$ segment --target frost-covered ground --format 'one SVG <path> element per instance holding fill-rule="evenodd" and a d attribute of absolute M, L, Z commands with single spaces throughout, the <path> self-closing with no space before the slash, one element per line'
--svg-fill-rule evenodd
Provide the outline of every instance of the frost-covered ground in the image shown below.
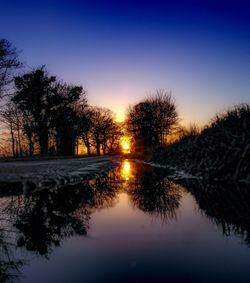
<path fill-rule="evenodd" d="M 74 158 L 50 160 L 23 161 L 5 162 L 0 162 L 0 186 L 5 188 L 7 184 L 19 184 L 25 192 L 32 190 L 38 190 L 46 188 L 56 188 L 68 184 L 75 184 L 85 180 L 99 177 L 105 175 L 107 172 L 115 167 L 118 161 L 118 157 L 110 156 L 102 156 L 100 157 Z"/>
<path fill-rule="evenodd" d="M 180 170 L 176 167 L 165 165 L 158 163 L 150 161 L 151 162 L 138 159 L 130 159 L 130 160 L 138 163 L 142 163 L 153 167 L 160 168 L 168 169 L 169 170 L 168 177 L 169 178 L 176 180 L 187 179 L 200 179 L 201 181 L 202 177 L 200 176 L 196 176 L 188 173 L 183 170 Z"/>

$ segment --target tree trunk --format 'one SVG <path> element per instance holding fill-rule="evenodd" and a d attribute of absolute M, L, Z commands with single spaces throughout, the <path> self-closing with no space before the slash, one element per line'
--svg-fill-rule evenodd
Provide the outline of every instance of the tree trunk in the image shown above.
<path fill-rule="evenodd" d="M 101 146 L 99 142 L 98 141 L 96 145 L 97 155 L 100 156 L 101 155 L 100 152 L 100 146 Z"/>
<path fill-rule="evenodd" d="M 29 143 L 29 156 L 32 157 L 34 153 L 34 146 L 32 138 L 32 136 L 30 136 L 28 137 Z"/>
<path fill-rule="evenodd" d="M 87 149 L 87 153 L 90 157 L 91 153 L 91 148 L 90 143 L 88 139 L 87 138 L 84 142 Z"/>
<path fill-rule="evenodd" d="M 47 129 L 40 132 L 42 133 L 39 136 L 40 154 L 41 155 L 47 155 L 48 153 L 48 131 Z"/>
<path fill-rule="evenodd" d="M 14 135 L 12 121 L 10 124 L 11 141 L 12 143 L 12 154 L 14 158 L 15 156 L 15 140 Z"/>
<path fill-rule="evenodd" d="M 90 155 L 91 155 L 91 146 L 89 140 L 88 134 L 86 133 L 82 135 L 83 141 L 87 149 L 87 154 Z"/>
<path fill-rule="evenodd" d="M 17 123 L 17 131 L 18 137 L 19 151 L 19 155 L 22 157 L 23 156 L 22 147 L 20 135 L 20 128 L 18 120 Z"/>
<path fill-rule="evenodd" d="M 76 142 L 76 154 L 78 157 L 79 151 L 79 140 L 77 137 Z"/>
<path fill-rule="evenodd" d="M 61 131 L 57 130 L 57 154 L 60 155 L 65 155 L 69 156 L 70 155 L 74 155 L 75 145 L 75 139 L 74 134 L 71 128 L 67 127 L 69 128 L 64 128 L 63 131 Z"/>
<path fill-rule="evenodd" d="M 91 153 L 90 144 L 89 146 L 88 144 L 87 149 L 87 153 L 90 157 Z"/>

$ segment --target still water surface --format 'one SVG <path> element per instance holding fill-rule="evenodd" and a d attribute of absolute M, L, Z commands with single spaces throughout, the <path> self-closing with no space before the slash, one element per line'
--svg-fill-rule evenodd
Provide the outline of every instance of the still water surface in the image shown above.
<path fill-rule="evenodd" d="M 211 185 L 204 185 L 183 181 L 178 184 L 168 180 L 163 169 L 158 169 L 125 160 L 120 167 L 111 172 L 106 177 L 75 186 L 62 188 L 56 191 L 46 190 L 26 196 L 6 196 L 0 198 L 1 215 L 0 238 L 0 283 L 7 281 L 32 283 L 57 282 L 64 283 L 77 282 L 250 282 L 250 240 L 249 189 L 241 186 Z"/>

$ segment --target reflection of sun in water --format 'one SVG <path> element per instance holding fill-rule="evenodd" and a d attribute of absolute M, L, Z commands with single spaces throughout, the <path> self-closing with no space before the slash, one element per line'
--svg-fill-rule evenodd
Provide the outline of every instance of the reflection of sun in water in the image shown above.
<path fill-rule="evenodd" d="M 121 173 L 123 178 L 126 180 L 129 180 L 130 174 L 131 176 L 131 166 L 129 162 L 130 161 L 125 160 L 122 165 L 122 173 Z"/>
<path fill-rule="evenodd" d="M 120 142 L 122 149 L 123 153 L 130 153 L 130 142 L 128 138 L 124 137 L 123 137 Z"/>

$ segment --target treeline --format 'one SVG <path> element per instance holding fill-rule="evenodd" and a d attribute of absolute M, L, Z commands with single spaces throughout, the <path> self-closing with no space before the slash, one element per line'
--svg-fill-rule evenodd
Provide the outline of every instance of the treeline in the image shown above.
<path fill-rule="evenodd" d="M 18 52 L 8 41 L 4 39 L 0 41 L 0 98 L 4 103 L 1 109 L 1 120 L 8 129 L 7 141 L 9 141 L 11 146 L 11 154 L 16 157 L 39 155 L 73 155 L 79 151 L 80 140 L 87 150 L 87 154 L 112 154 L 119 151 L 119 141 L 122 134 L 121 125 L 116 122 L 114 115 L 109 109 L 89 106 L 87 102 L 86 92 L 82 87 L 65 83 L 50 75 L 44 67 L 38 68 L 28 72 L 20 76 L 15 76 L 15 71 L 23 66 L 18 60 Z"/>
<path fill-rule="evenodd" d="M 250 183 L 250 106 L 247 104 L 242 104 L 231 109 L 222 114 L 216 116 L 211 123 L 200 132 L 194 130 L 184 136 L 177 142 L 164 147 L 158 147 L 154 152 L 153 160 L 168 165 L 177 169 L 182 170 L 195 176 L 215 180 L 235 180 Z"/>

